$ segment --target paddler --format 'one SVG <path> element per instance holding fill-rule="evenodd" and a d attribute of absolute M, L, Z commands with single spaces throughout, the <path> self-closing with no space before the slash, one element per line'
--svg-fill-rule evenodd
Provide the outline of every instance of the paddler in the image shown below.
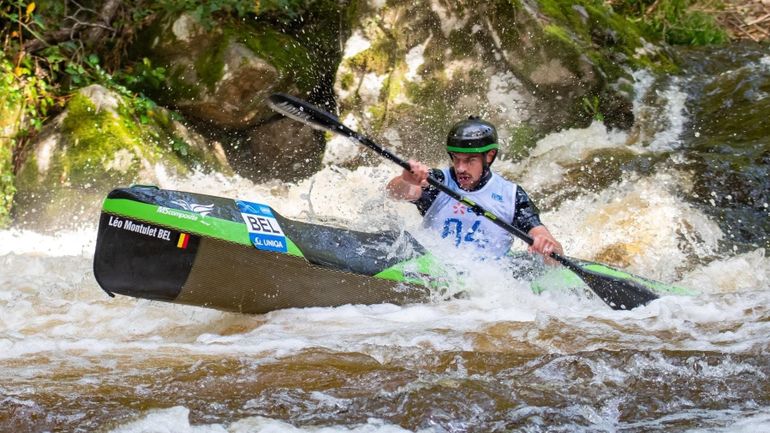
<path fill-rule="evenodd" d="M 522 188 L 493 172 L 490 167 L 496 158 L 499 146 L 496 127 L 474 115 L 455 124 L 448 133 L 446 149 L 451 161 L 451 166 L 443 169 L 431 169 L 420 161 L 410 160 L 411 170 L 405 170 L 387 184 L 387 193 L 394 199 L 407 200 L 415 204 L 423 219 L 424 226 L 436 230 L 442 237 L 451 241 L 457 246 L 472 245 L 488 256 L 501 257 L 509 251 L 513 240 L 511 235 L 484 217 L 473 212 L 468 207 L 428 184 L 427 180 L 429 173 L 438 181 L 507 221 L 530 236 L 535 241 L 528 250 L 548 257 L 553 252 L 563 255 L 563 248 L 540 220 L 539 211 Z"/>

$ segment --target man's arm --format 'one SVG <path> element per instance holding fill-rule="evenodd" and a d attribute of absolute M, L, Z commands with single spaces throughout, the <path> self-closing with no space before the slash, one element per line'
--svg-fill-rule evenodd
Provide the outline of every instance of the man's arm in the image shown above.
<path fill-rule="evenodd" d="M 415 201 L 421 197 L 423 188 L 428 186 L 427 180 L 429 171 L 429 167 L 417 161 L 411 160 L 409 161 L 412 171 L 405 170 L 399 175 L 390 180 L 386 188 L 388 194 L 392 199 Z"/>
<path fill-rule="evenodd" d="M 541 254 L 548 258 L 553 251 L 560 255 L 563 255 L 563 249 L 560 243 L 555 239 L 544 225 L 540 225 L 531 229 L 528 233 L 534 241 L 532 245 L 529 247 L 529 251 Z"/>
<path fill-rule="evenodd" d="M 563 255 L 563 249 L 561 245 L 553 236 L 547 228 L 540 220 L 539 215 L 539 211 L 523 189 L 517 186 L 516 197 L 515 195 L 516 204 L 513 225 L 525 232 L 534 240 L 533 244 L 529 247 L 529 251 L 538 253 L 543 255 L 547 258 L 553 252 Z M 556 264 L 552 259 L 545 260 L 551 264 Z"/>

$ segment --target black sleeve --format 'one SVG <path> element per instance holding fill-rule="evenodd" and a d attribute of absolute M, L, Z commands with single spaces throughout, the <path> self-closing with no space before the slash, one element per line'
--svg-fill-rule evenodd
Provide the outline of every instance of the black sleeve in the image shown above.
<path fill-rule="evenodd" d="M 423 189 L 421 197 L 411 202 L 416 205 L 421 216 L 424 216 L 437 197 L 440 191 L 434 187 L 429 185 L 427 188 Z M 439 169 L 431 169 L 431 175 L 440 182 L 444 182 L 444 173 Z"/>
<path fill-rule="evenodd" d="M 539 217 L 539 211 L 535 205 L 530 199 L 528 195 L 521 187 L 517 186 L 515 198 L 515 211 L 512 223 L 512 225 L 527 233 L 533 228 L 542 224 Z"/>

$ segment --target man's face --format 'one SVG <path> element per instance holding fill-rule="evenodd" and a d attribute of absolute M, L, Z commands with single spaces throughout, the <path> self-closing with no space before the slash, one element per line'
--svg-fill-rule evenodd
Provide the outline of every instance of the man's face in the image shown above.
<path fill-rule="evenodd" d="M 486 157 L 487 164 L 491 163 L 494 155 L 492 150 L 486 154 L 478 153 L 450 153 L 452 162 L 459 185 L 462 189 L 470 191 L 476 187 L 480 182 L 483 171 L 483 162 Z"/>

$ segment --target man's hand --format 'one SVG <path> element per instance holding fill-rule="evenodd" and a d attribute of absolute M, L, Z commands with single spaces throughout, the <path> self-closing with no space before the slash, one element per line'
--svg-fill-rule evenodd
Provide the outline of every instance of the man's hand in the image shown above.
<path fill-rule="evenodd" d="M 408 163 L 410 164 L 411 170 L 404 170 L 401 175 L 401 178 L 406 182 L 410 184 L 419 186 L 422 188 L 428 187 L 427 179 L 429 174 L 430 168 L 423 163 L 413 160 L 409 160 Z"/>
<path fill-rule="evenodd" d="M 554 265 L 558 263 L 549 256 L 553 252 L 563 256 L 563 249 L 561 245 L 551 234 L 545 226 L 541 225 L 531 229 L 528 234 L 534 240 L 533 244 L 529 247 L 529 251 L 538 253 L 544 256 L 547 264 Z"/>
<path fill-rule="evenodd" d="M 417 199 L 421 196 L 422 188 L 429 186 L 427 180 L 430 170 L 426 165 L 414 160 L 409 160 L 411 170 L 404 170 L 401 175 L 393 178 L 386 187 L 387 191 L 392 198 L 412 201 Z"/>

